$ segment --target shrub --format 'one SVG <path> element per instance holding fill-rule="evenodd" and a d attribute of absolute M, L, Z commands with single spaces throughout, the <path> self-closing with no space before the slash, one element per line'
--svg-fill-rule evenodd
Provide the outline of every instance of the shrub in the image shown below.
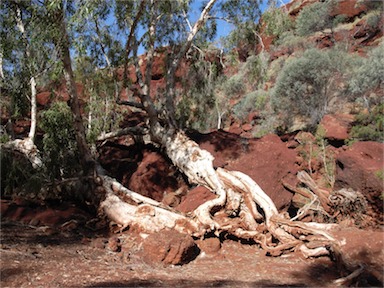
<path fill-rule="evenodd" d="M 384 44 L 382 44 L 370 51 L 367 58 L 362 60 L 360 64 L 355 71 L 351 72 L 350 79 L 348 82 L 348 90 L 355 98 L 359 97 L 367 96 L 367 94 L 373 90 L 380 89 L 382 92 L 384 88 Z"/>
<path fill-rule="evenodd" d="M 272 6 L 264 13 L 262 17 L 262 21 L 265 25 L 265 32 L 267 35 L 274 36 L 278 38 L 285 32 L 290 30 L 294 27 L 294 23 L 291 19 L 286 11 L 280 8 L 275 7 L 277 6 Z"/>
<path fill-rule="evenodd" d="M 267 78 L 267 74 L 266 72 L 268 68 L 268 54 L 264 52 L 257 55 L 252 55 L 248 57 L 245 64 L 242 69 L 243 70 L 239 73 L 245 75 L 247 79 L 247 81 L 252 83 L 257 82 L 257 83 L 259 87 L 264 84 Z"/>
<path fill-rule="evenodd" d="M 349 60 L 346 54 L 338 50 L 330 50 L 326 51 L 315 49 L 309 49 L 304 53 L 302 57 L 293 59 L 287 62 L 278 76 L 272 94 L 272 105 L 275 110 L 283 113 L 283 117 L 286 121 L 290 121 L 296 116 L 310 117 L 309 126 L 315 126 L 318 122 L 328 110 L 330 101 L 335 96 L 334 92 L 338 84 L 334 79 L 340 78 L 344 69 L 348 66 Z"/>
<path fill-rule="evenodd" d="M 244 121 L 247 115 L 251 112 L 255 110 L 259 110 L 263 108 L 265 104 L 267 99 L 267 95 L 265 91 L 261 90 L 257 90 L 249 93 L 244 96 L 240 102 L 236 104 L 233 108 L 233 112 L 234 114 L 239 120 Z"/>
<path fill-rule="evenodd" d="M 18 153 L 13 153 L 4 149 L 1 154 L 1 165 L 4 169 L 1 169 L 1 197 L 10 198 L 14 196 L 23 194 L 23 196 L 27 196 L 31 198 L 35 198 L 41 188 L 43 184 L 45 179 L 44 175 L 40 169 L 34 169 L 31 164 L 29 160 L 22 154 Z"/>
<path fill-rule="evenodd" d="M 278 47 L 282 47 L 287 48 L 292 51 L 299 50 L 299 49 L 303 50 L 311 48 L 313 48 L 313 43 L 309 42 L 308 41 L 306 37 L 296 35 L 293 31 L 288 31 L 281 34 L 280 38 L 276 41 L 275 45 Z"/>
<path fill-rule="evenodd" d="M 223 84 L 223 89 L 229 97 L 239 94 L 243 93 L 245 90 L 244 76 L 243 75 L 239 73 L 234 75 L 228 79 Z"/>
<path fill-rule="evenodd" d="M 332 23 L 330 15 L 330 12 L 332 1 L 328 0 L 323 2 L 317 2 L 310 5 L 304 7 L 298 16 L 296 20 L 296 30 L 299 36 L 306 36 L 318 31 L 320 31 L 326 28 L 330 28 Z"/>
<path fill-rule="evenodd" d="M 216 119 L 217 110 L 215 112 L 215 106 L 217 98 L 215 91 L 215 87 L 220 81 L 218 76 L 219 70 L 215 64 L 201 59 L 199 59 L 192 64 L 188 74 L 188 82 L 184 93 L 176 106 L 176 118 L 181 127 L 186 127 L 196 129 L 200 131 L 208 130 L 214 126 L 213 119 Z"/>
<path fill-rule="evenodd" d="M 43 143 L 43 160 L 47 169 L 47 173 L 51 179 L 60 179 L 77 175 L 80 170 L 81 172 L 79 161 L 78 153 L 73 126 L 73 118 L 70 110 L 66 103 L 62 102 L 54 103 L 51 108 L 41 114 L 41 118 L 40 125 L 44 132 Z"/>
<path fill-rule="evenodd" d="M 384 142 L 384 104 L 380 104 L 375 107 L 370 113 L 362 113 L 356 116 L 356 120 L 352 128 L 350 133 L 350 137 L 354 140 L 369 141 L 377 141 Z"/>

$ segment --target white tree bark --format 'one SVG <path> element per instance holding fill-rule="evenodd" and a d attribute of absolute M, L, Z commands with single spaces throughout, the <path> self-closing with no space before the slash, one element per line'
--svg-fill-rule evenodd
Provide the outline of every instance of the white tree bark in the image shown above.
<path fill-rule="evenodd" d="M 3 68 L 3 54 L 2 47 L 0 47 L 0 75 L 1 79 L 5 79 Z"/>
<path fill-rule="evenodd" d="M 31 122 L 29 134 L 28 136 L 32 141 L 33 143 L 34 139 L 36 130 L 37 113 L 36 94 L 36 82 L 34 74 L 33 76 L 33 71 L 29 68 L 30 76 L 31 96 L 30 100 L 31 104 Z M 19 6 L 17 6 L 16 9 L 16 14 L 15 18 L 17 25 L 18 28 L 22 35 L 23 41 L 25 42 L 25 46 L 26 56 L 28 59 L 28 61 L 30 61 L 31 55 L 29 42 L 26 33 L 24 23 L 23 23 L 21 10 Z"/>

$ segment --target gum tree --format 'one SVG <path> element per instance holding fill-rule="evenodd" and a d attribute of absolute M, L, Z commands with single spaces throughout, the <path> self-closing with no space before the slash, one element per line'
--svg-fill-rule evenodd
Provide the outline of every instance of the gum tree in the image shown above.
<path fill-rule="evenodd" d="M 55 64 L 56 52 L 49 41 L 49 31 L 41 20 L 41 16 L 38 5 L 33 1 L 26 1 L 9 0 L 1 2 L 2 17 L 1 21 L 4 25 L 1 29 L 2 38 L 1 43 L 1 71 L 0 75 L 3 86 L 10 95 L 13 103 L 18 103 L 15 105 L 11 105 L 10 113 L 23 113 L 20 109 L 20 103 L 24 103 L 27 98 L 29 102 L 31 124 L 28 136 L 24 139 L 18 139 L 8 142 L 4 147 L 18 150 L 28 156 L 34 167 L 38 167 L 42 165 L 41 161 L 37 153 L 37 149 L 34 143 L 37 123 L 37 106 L 36 99 L 38 80 L 44 74 L 48 74 Z M 29 91 L 25 88 L 29 87 Z"/>
<path fill-rule="evenodd" d="M 279 212 L 272 201 L 253 179 L 243 173 L 213 168 L 213 156 L 207 151 L 202 149 L 179 129 L 175 120 L 175 103 L 177 93 L 175 79 L 175 74 L 183 59 L 191 47 L 196 36 L 205 25 L 217 0 L 209 0 L 201 11 L 200 15 L 193 25 L 185 25 L 189 7 L 189 1 L 160 1 L 150 0 L 134 1 L 135 5 L 122 7 L 130 16 L 125 27 L 128 33 L 126 52 L 135 67 L 137 85 L 125 84 L 138 100 L 124 103 L 143 110 L 148 119 L 148 126 L 141 129 L 136 127 L 127 128 L 123 132 L 140 134 L 143 141 L 151 142 L 162 149 L 176 167 L 188 178 L 189 182 L 207 187 L 217 197 L 205 203 L 188 215 L 178 213 L 170 207 L 139 194 L 126 188 L 113 178 L 109 177 L 92 155 L 85 138 L 85 132 L 71 65 L 70 44 L 66 25 L 67 11 L 61 1 L 46 1 L 45 6 L 56 31 L 55 45 L 59 49 L 68 91 L 71 98 L 71 106 L 78 149 L 80 153 L 84 179 L 92 182 L 94 198 L 99 198 L 98 205 L 110 219 L 117 223 L 123 229 L 129 226 L 137 226 L 145 232 L 152 233 L 168 228 L 197 237 L 203 237 L 208 233 L 213 233 L 218 236 L 222 234 L 229 234 L 242 239 L 250 239 L 258 243 L 271 255 L 281 255 L 285 251 L 297 248 L 307 257 L 313 256 L 328 255 L 335 251 L 328 247 L 337 248 L 337 242 L 326 230 L 334 226 L 315 223 L 304 223 L 291 220 Z M 158 109 L 150 94 L 151 75 L 156 45 L 164 45 L 165 41 L 171 46 L 166 73 L 165 103 L 163 109 Z M 138 53 L 140 43 L 146 47 L 145 59 L 146 63 L 144 74 L 140 69 Z M 139 30 L 145 32 L 140 35 Z"/>

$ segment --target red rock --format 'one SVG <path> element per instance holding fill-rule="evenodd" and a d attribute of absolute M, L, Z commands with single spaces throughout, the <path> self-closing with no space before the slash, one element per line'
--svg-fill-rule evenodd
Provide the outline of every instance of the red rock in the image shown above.
<path fill-rule="evenodd" d="M 178 265 L 182 265 L 187 263 L 191 261 L 196 258 L 199 253 L 199 249 L 191 236 L 180 233 L 174 230 L 163 230 L 159 232 L 149 235 L 143 242 L 142 255 L 144 261 L 150 264 Z"/>
<path fill-rule="evenodd" d="M 14 129 L 14 133 L 19 135 L 28 133 L 30 128 L 31 122 L 29 119 L 19 119 L 17 120 L 16 120 L 14 125 L 13 128 Z"/>
<path fill-rule="evenodd" d="M 206 253 L 207 254 L 214 254 L 218 252 L 221 248 L 221 243 L 219 239 L 217 238 L 205 238 L 207 239 L 202 239 L 197 242 L 198 247 L 199 245 L 200 250 Z"/>
<path fill-rule="evenodd" d="M 50 103 L 51 97 L 51 92 L 46 91 L 44 92 L 38 93 L 36 96 L 36 100 L 38 105 L 45 106 Z"/>
<path fill-rule="evenodd" d="M 355 0 L 337 0 L 337 6 L 336 4 L 334 9 L 332 9 L 331 14 L 331 16 L 344 15 L 349 18 L 355 17 L 358 16 L 363 13 L 367 10 L 367 8 L 363 1 Z"/>
<path fill-rule="evenodd" d="M 193 211 L 202 204 L 209 200 L 216 198 L 216 196 L 211 191 L 206 188 L 202 186 L 199 186 L 189 191 L 186 196 L 182 199 L 181 203 L 176 207 L 177 210 L 181 212 L 186 213 Z"/>
<path fill-rule="evenodd" d="M 368 142 L 356 142 L 351 147 L 347 147 L 337 155 L 336 160 L 337 165 L 336 170 L 334 189 L 351 188 L 362 193 L 367 199 L 376 212 L 382 213 L 383 205 L 382 196 L 384 192 L 383 180 L 384 166 L 383 168 L 384 148 L 384 143 L 366 141 Z"/>
<path fill-rule="evenodd" d="M 306 6 L 313 3 L 317 2 L 319 0 L 295 0 L 297 1 L 292 1 L 286 5 L 287 10 L 288 8 L 289 14 L 289 15 L 293 16 L 297 16 L 302 9 Z"/>
<path fill-rule="evenodd" d="M 233 123 L 229 128 L 229 132 L 235 134 L 240 135 L 242 132 L 243 131 L 240 124 L 238 123 Z"/>
<path fill-rule="evenodd" d="M 251 124 L 247 123 L 248 124 L 243 124 L 242 127 L 243 130 L 247 132 L 248 131 L 252 130 L 252 128 L 253 128 Z"/>
<path fill-rule="evenodd" d="M 158 153 L 149 151 L 143 152 L 143 159 L 138 165 L 137 170 L 132 175 L 129 180 L 129 188 L 143 195 L 151 198 L 157 201 L 161 201 L 166 191 L 174 191 L 179 188 L 180 184 L 177 178 L 177 170 L 162 156 Z"/>
<path fill-rule="evenodd" d="M 293 194 L 286 190 L 282 185 L 282 181 L 285 181 L 292 185 L 296 185 L 296 178 L 297 166 L 295 165 L 296 157 L 296 152 L 287 148 L 285 143 L 281 141 L 277 135 L 269 134 L 260 139 L 251 141 L 251 139 L 249 139 L 248 147 L 237 159 L 228 165 L 227 169 L 239 171 L 244 173 L 251 177 L 265 192 L 273 201 L 279 210 L 287 209 L 290 205 Z"/>
<path fill-rule="evenodd" d="M 349 138 L 349 133 L 348 135 L 351 125 L 351 124 L 354 120 L 354 119 L 353 115 L 347 114 L 338 114 L 330 115 L 328 114 L 323 117 L 320 123 L 321 127 L 323 127 L 325 131 L 325 135 L 323 136 L 327 139 L 332 140 L 345 140 Z"/>
<path fill-rule="evenodd" d="M 107 247 L 108 247 L 109 250 L 113 252 L 120 252 L 121 250 L 121 243 L 119 238 L 117 237 L 112 237 L 110 238 L 109 238 Z"/>
<path fill-rule="evenodd" d="M 250 121 L 250 123 L 258 118 L 259 118 L 259 112 L 257 111 L 253 111 L 249 113 L 247 117 L 248 121 L 249 123 Z"/>

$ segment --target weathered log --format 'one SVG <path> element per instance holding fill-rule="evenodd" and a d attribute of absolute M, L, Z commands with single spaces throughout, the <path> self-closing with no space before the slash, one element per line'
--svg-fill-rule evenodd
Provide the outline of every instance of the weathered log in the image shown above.
<path fill-rule="evenodd" d="M 26 138 L 24 139 L 17 139 L 13 140 L 1 145 L 2 150 L 3 149 L 12 150 L 18 151 L 26 156 L 26 157 L 31 163 L 33 168 L 39 168 L 43 165 L 42 161 L 39 156 L 39 152 L 36 146 L 31 138 Z"/>

